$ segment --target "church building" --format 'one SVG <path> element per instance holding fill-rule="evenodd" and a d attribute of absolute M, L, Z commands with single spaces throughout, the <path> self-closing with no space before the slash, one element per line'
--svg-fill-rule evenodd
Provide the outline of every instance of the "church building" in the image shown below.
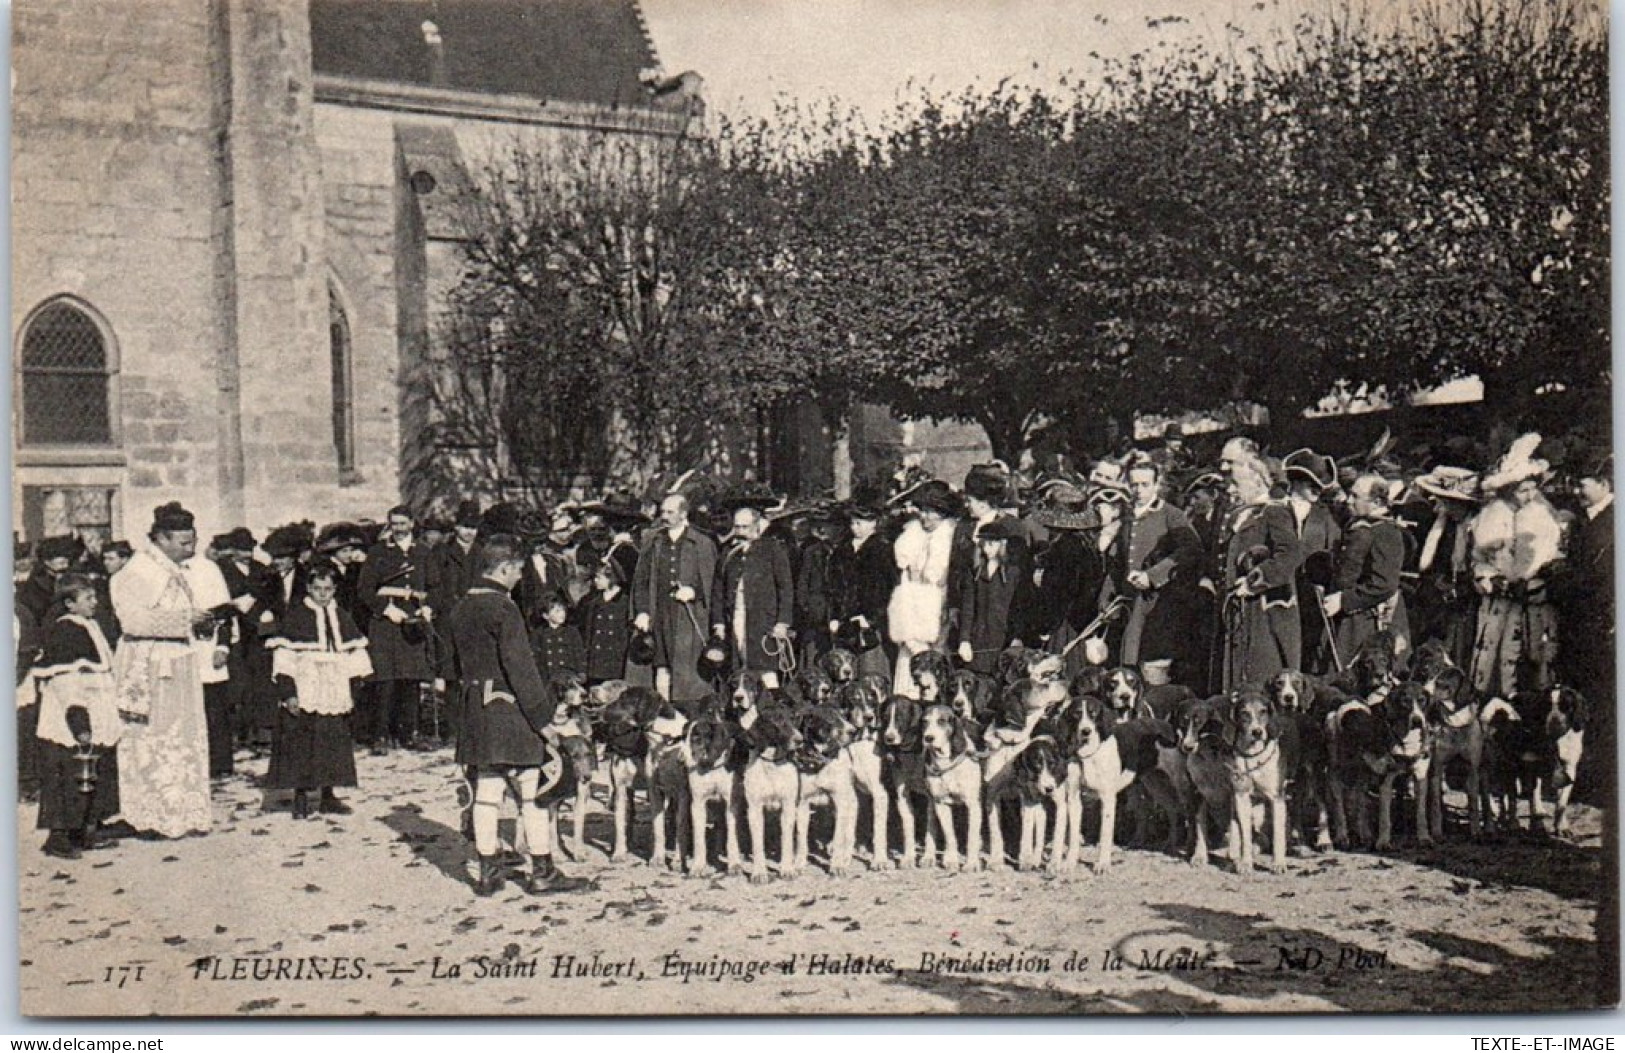
<path fill-rule="evenodd" d="M 471 159 L 506 135 L 561 141 L 580 136 L 670 137 L 691 134 L 701 110 L 694 76 L 666 80 L 635 0 L 23 0 L 13 8 L 13 151 L 14 529 L 29 540 L 69 532 L 139 539 L 156 504 L 178 499 L 196 512 L 204 536 L 244 524 L 258 532 L 291 519 L 378 518 L 409 491 L 428 418 L 416 381 L 430 360 L 438 300 L 456 279 L 458 230 L 447 202 L 468 182 Z"/>

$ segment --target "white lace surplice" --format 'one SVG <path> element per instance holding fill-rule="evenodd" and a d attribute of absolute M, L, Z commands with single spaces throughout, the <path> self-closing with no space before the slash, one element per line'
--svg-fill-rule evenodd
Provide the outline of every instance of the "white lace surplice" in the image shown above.
<path fill-rule="evenodd" d="M 110 581 L 113 604 L 125 633 L 113 657 L 119 709 L 146 716 L 148 722 L 127 724 L 119 743 L 118 762 L 122 816 L 132 827 L 174 837 L 211 828 L 207 733 L 202 684 L 191 639 L 192 598 L 180 568 L 159 554 L 143 550 Z"/>

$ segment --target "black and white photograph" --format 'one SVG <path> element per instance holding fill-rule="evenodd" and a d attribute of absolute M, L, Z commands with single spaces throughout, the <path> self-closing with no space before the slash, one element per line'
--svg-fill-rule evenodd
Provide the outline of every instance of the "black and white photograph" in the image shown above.
<path fill-rule="evenodd" d="M 1620 1000 L 1608 6 L 1600 0 L 15 0 L 10 10 L 12 439 L 18 1012 L 37 1018 L 850 1017 L 1569 1013 L 1614 1008 Z"/>

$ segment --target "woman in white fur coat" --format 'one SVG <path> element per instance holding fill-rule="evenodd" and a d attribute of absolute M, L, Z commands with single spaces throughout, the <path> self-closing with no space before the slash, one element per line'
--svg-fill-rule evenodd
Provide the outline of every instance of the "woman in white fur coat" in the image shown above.
<path fill-rule="evenodd" d="M 908 668 L 913 655 L 930 649 L 944 650 L 947 636 L 946 599 L 956 522 L 953 517 L 958 509 L 957 496 L 947 484 L 933 479 L 908 492 L 906 499 L 913 514 L 894 543 L 894 554 L 900 576 L 888 606 L 888 629 L 891 640 L 899 646 L 893 691 L 915 699 L 919 695 Z"/>
<path fill-rule="evenodd" d="M 1533 457 L 1541 436 L 1523 435 L 1484 480 L 1484 488 L 1495 493 L 1471 523 L 1474 585 L 1481 596 L 1478 629 L 1471 663 L 1474 686 L 1486 694 L 1507 697 L 1520 690 L 1536 690 L 1550 686 L 1557 645 L 1557 616 L 1546 592 L 1546 569 L 1561 557 L 1563 530 L 1555 512 L 1539 488 L 1549 465 Z"/>

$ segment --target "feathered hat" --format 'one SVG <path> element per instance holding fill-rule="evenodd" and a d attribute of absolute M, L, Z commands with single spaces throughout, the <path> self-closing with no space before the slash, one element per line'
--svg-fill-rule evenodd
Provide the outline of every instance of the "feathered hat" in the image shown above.
<path fill-rule="evenodd" d="M 1485 476 L 1482 484 L 1485 490 L 1493 491 L 1512 486 L 1529 479 L 1542 479 L 1548 474 L 1551 465 L 1545 460 L 1535 458 L 1534 454 L 1543 439 L 1539 433 L 1527 433 L 1513 442 L 1507 453 Z"/>

